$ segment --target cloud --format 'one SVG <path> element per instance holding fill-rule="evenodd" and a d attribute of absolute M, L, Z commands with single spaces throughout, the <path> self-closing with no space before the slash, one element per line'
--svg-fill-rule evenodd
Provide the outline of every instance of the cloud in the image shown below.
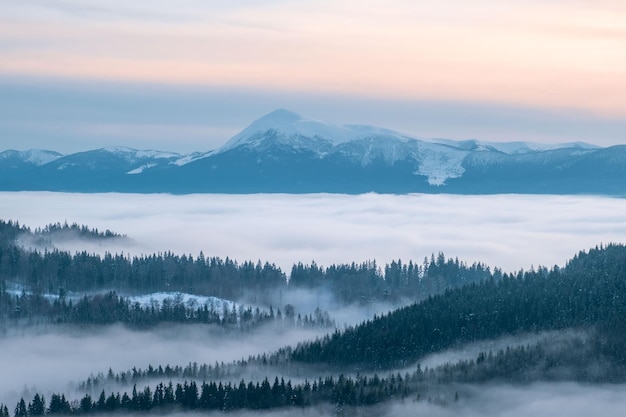
<path fill-rule="evenodd" d="M 0 73 L 92 79 L 148 81 L 164 83 L 243 87 L 305 92 L 339 92 L 361 97 L 490 102 L 549 108 L 574 108 L 623 118 L 625 57 L 613 51 L 623 49 L 626 13 L 587 4 L 570 5 L 563 2 L 464 2 L 453 0 L 438 3 L 372 0 L 363 2 L 346 1 L 245 3 L 226 6 L 188 0 L 183 7 L 165 2 L 112 3 L 99 0 L 86 7 L 74 1 L 55 2 L 53 6 L 8 4 L 0 31 L 0 41 L 13 45 L 0 60 Z"/>
<path fill-rule="evenodd" d="M 600 197 L 499 195 L 490 196 L 416 195 L 195 195 L 79 194 L 32 192 L 2 192 L 0 196 L 0 211 L 3 217 L 34 227 L 65 220 L 130 235 L 136 246 L 123 247 L 125 253 L 148 253 L 167 250 L 195 255 L 202 249 L 206 255 L 277 262 L 288 273 L 293 262 L 315 260 L 322 265 L 374 259 L 380 264 L 395 259 L 422 261 L 423 257 L 440 250 L 469 262 L 479 260 L 510 271 L 531 266 L 562 264 L 579 250 L 604 242 L 621 241 L 626 234 L 626 200 Z M 315 333 L 301 331 L 278 334 L 264 329 L 244 337 L 218 337 L 206 327 L 164 327 L 148 332 L 133 332 L 118 326 L 95 329 L 54 331 L 48 329 L 22 330 L 0 339 L 0 369 L 12 377 L 0 379 L 0 400 L 12 407 L 25 390 L 36 388 L 46 393 L 64 391 L 69 382 L 83 380 L 91 373 L 104 372 L 111 366 L 115 371 L 166 363 L 184 365 L 190 361 L 204 362 L 229 361 L 266 351 L 314 337 Z M 439 395 L 449 404 L 444 407 L 431 403 L 408 400 L 365 410 L 373 415 L 491 416 L 495 417 L 547 415 L 575 417 L 596 414 L 610 416 L 621 415 L 626 405 L 622 385 L 590 386 L 570 383 L 554 384 L 539 383 L 526 386 L 456 386 Z M 314 295 L 303 293 L 294 298 L 303 309 L 319 305 L 332 306 L 333 302 L 326 294 Z M 497 347 L 511 342 L 504 339 L 444 353 L 445 358 L 466 357 L 487 346 Z M 354 321 L 364 312 L 344 309 L 341 320 Z M 332 411 L 324 408 L 308 410 L 302 415 L 325 415 Z M 270 412 L 268 416 L 290 415 L 293 410 Z M 456 390 L 462 395 L 459 402 L 452 401 Z M 432 363 L 440 363 L 444 357 L 430 357 Z M 92 250 L 116 250 L 123 248 L 107 247 Z M 375 306 L 375 311 L 384 311 L 385 306 Z"/>
<path fill-rule="evenodd" d="M 440 398 L 449 404 L 443 407 L 423 401 L 417 403 L 409 401 L 393 403 L 389 408 L 381 410 L 381 415 L 390 416 L 431 416 L 444 417 L 461 415 L 467 417 L 530 417 L 540 415 L 549 415 L 555 417 L 586 417 L 591 415 L 614 416 L 622 416 L 626 401 L 622 393 L 626 387 L 622 385 L 601 385 L 591 386 L 572 383 L 538 383 L 527 386 L 493 385 L 465 386 L 457 387 L 462 396 L 459 402 L 453 402 L 454 392 L 447 393 Z"/>
<path fill-rule="evenodd" d="M 302 195 L 200 195 L 76 194 L 36 192 L 0 193 L 0 212 L 5 219 L 17 220 L 32 227 L 42 227 L 50 223 L 68 221 L 128 235 L 136 245 L 132 247 L 101 247 L 101 251 L 122 251 L 128 254 L 148 254 L 170 250 L 182 254 L 228 257 L 240 261 L 249 260 L 276 263 L 288 273 L 294 263 L 315 261 L 321 266 L 375 260 L 381 265 L 399 259 L 421 263 L 425 256 L 442 251 L 448 256 L 470 263 L 480 261 L 509 272 L 541 265 L 547 266 L 562 265 L 577 252 L 602 243 L 622 242 L 626 233 L 626 200 L 600 197 L 515 195 L 471 196 L 443 195 L 384 195 L 370 194 L 354 196 L 324 194 Z M 81 249 L 80 244 L 64 246 L 72 251 Z"/>
<path fill-rule="evenodd" d="M 533 333 L 525 333 L 500 337 L 499 338 L 467 343 L 463 345 L 450 349 L 431 354 L 421 358 L 418 361 L 422 369 L 428 368 L 432 369 L 447 363 L 456 363 L 463 360 L 467 361 L 476 359 L 480 353 L 487 353 L 491 351 L 495 354 L 500 350 L 522 346 L 533 346 L 539 344 L 554 350 L 555 352 L 564 351 L 567 349 L 576 348 L 576 343 L 586 344 L 590 336 L 590 331 L 569 329 L 568 330 L 548 331 Z M 402 370 L 401 374 L 408 372 L 412 372 L 412 368 Z"/>
<path fill-rule="evenodd" d="M 147 331 L 133 331 L 117 325 L 102 327 L 84 328 L 49 326 L 38 326 L 19 329 L 9 329 L 7 334 L 0 337 L 0 368 L 5 376 L 0 381 L 0 402 L 12 407 L 22 395 L 31 396 L 36 392 L 43 392 L 48 400 L 52 392 L 65 392 L 69 398 L 79 397 L 79 393 L 74 392 L 70 387 L 87 379 L 91 374 L 104 373 L 111 367 L 115 372 L 126 371 L 135 367 L 145 369 L 150 365 L 156 366 L 175 365 L 185 366 L 192 361 L 201 364 L 229 363 L 253 355 L 274 351 L 282 347 L 313 338 L 321 334 L 321 330 L 292 329 L 285 331 L 271 327 L 260 328 L 248 334 L 235 333 L 227 334 L 210 326 L 163 326 Z"/>

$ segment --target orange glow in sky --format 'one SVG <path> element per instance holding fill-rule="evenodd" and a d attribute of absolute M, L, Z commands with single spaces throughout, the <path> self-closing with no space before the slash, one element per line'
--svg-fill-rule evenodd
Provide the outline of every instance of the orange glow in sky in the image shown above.
<path fill-rule="evenodd" d="M 376 1 L 258 2 L 241 1 L 226 5 L 186 0 L 181 2 L 140 1 L 129 4 L 117 1 L 49 1 L 38 6 L 18 3 L 3 6 L 6 12 L 0 19 L 0 56 L 0 73 L 26 75 L 266 88 L 291 91 L 341 92 L 357 96 L 476 101 L 551 108 L 573 108 L 613 117 L 626 117 L 626 10 L 622 2 L 548 1 L 471 2 L 446 0 L 434 6 L 424 1 Z"/>

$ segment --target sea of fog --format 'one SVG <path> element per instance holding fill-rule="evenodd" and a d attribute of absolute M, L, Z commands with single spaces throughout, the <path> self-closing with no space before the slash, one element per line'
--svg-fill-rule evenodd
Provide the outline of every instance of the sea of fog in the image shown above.
<path fill-rule="evenodd" d="M 577 252 L 603 243 L 626 242 L 626 199 L 586 196 L 501 195 L 479 196 L 439 195 L 381 195 L 377 194 L 353 195 L 318 194 L 295 195 L 275 194 L 237 195 L 207 194 L 186 195 L 148 194 L 95 194 L 32 192 L 1 192 L 0 197 L 0 219 L 15 220 L 32 228 L 55 222 L 80 223 L 103 230 L 107 229 L 130 236 L 129 242 L 112 246 L 95 245 L 86 248 L 83 243 L 61 242 L 59 247 L 73 251 L 86 249 L 93 252 L 121 252 L 134 255 L 168 251 L 184 254 L 226 257 L 240 261 L 249 260 L 275 263 L 288 272 L 294 263 L 315 261 L 319 265 L 375 260 L 381 265 L 394 260 L 422 262 L 425 256 L 440 252 L 470 263 L 480 261 L 509 272 L 540 266 L 562 265 Z"/>
<path fill-rule="evenodd" d="M 626 242 L 626 200 L 600 197 L 504 195 L 486 196 L 423 195 L 291 195 L 269 194 L 247 195 L 195 195 L 83 194 L 36 192 L 1 192 L 0 197 L 0 219 L 15 220 L 32 228 L 58 222 L 77 223 L 129 235 L 128 241 L 90 245 L 77 241 L 54 242 L 63 249 L 144 254 L 168 251 L 196 255 L 202 250 L 206 256 L 275 262 L 289 273 L 292 263 L 316 261 L 319 265 L 375 260 L 381 265 L 394 259 L 422 261 L 425 256 L 440 252 L 470 263 L 478 260 L 508 271 L 563 264 L 577 252 L 607 242 Z M 69 388 L 93 373 L 162 364 L 185 365 L 190 361 L 205 363 L 226 362 L 319 336 L 322 331 L 294 329 L 282 333 L 272 328 L 262 328 L 250 334 L 225 336 L 202 326 L 163 326 L 147 331 L 134 331 L 118 325 L 91 329 L 39 327 L 20 329 L 0 339 L 0 369 L 11 378 L 0 378 L 0 400 L 12 408 L 21 395 L 29 399 L 36 390 L 50 398 L 51 392 L 66 392 L 72 399 L 83 395 Z M 566 383 L 551 384 L 539 383 L 525 386 L 456 386 L 462 397 L 446 407 L 410 398 L 366 410 L 360 415 L 503 416 L 553 415 L 558 416 L 623 415 L 625 385 L 590 386 Z M 477 343 L 423 359 L 430 365 L 474 355 L 486 346 Z M 338 322 L 355 322 L 371 312 L 346 310 L 334 315 Z M 302 410 L 302 416 L 332 415 L 333 410 L 323 407 Z M 289 410 L 261 414 L 269 417 L 291 415 Z M 234 416 L 251 416 L 260 414 L 243 412 Z M 508 339 L 484 343 L 511 343 Z M 443 401 L 452 401 L 452 392 Z"/>

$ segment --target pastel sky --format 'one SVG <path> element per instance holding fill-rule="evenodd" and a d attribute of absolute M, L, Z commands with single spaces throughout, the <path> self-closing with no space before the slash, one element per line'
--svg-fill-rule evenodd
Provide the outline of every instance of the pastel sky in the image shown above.
<path fill-rule="evenodd" d="M 4 148 L 44 147 L 68 152 L 112 144 L 179 151 L 206 150 L 220 145 L 254 119 L 281 106 L 329 122 L 375 124 L 420 137 L 477 138 L 487 140 L 532 140 L 540 142 L 585 141 L 602 145 L 626 143 L 626 4 L 623 0 L 440 0 L 436 1 L 408 0 L 271 0 L 267 1 L 145 0 L 3 0 L 0 15 L 0 135 Z"/>

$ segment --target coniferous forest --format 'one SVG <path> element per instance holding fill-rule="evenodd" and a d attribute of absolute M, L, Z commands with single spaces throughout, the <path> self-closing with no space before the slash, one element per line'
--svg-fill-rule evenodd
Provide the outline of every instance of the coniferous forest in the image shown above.
<path fill-rule="evenodd" d="M 34 230 L 11 221 L 0 221 L 0 338 L 10 338 L 23 331 L 61 332 L 70 329 L 97 329 L 115 325 L 142 332 L 168 325 L 216 331 L 243 339 L 271 327 L 285 333 L 300 328 L 316 332 L 308 338 L 267 352 L 261 345 L 255 353 L 231 362 L 190 362 L 183 356 L 172 356 L 167 363 L 150 363 L 146 368 L 118 369 L 97 369 L 69 388 L 63 384 L 46 392 L 35 389 L 16 399 L 16 403 L 0 404 L 0 417 L 79 414 L 166 413 L 190 411 L 283 410 L 319 407 L 332 415 L 357 415 L 395 401 L 433 402 L 444 406 L 472 395 L 471 386 L 502 383 L 523 385 L 539 381 L 563 381 L 590 384 L 626 383 L 626 245 L 607 244 L 577 253 L 562 267 L 536 267 L 527 271 L 505 272 L 478 262 L 469 265 L 438 253 L 419 262 L 398 260 L 382 266 L 373 261 L 326 266 L 298 263 L 287 273 L 272 263 L 164 253 L 131 257 L 121 254 L 68 253 L 54 248 L 54 240 L 59 233 L 79 239 L 126 239 L 122 234 L 76 225 L 58 224 Z M 339 323 L 335 318 L 344 306 L 368 306 L 383 302 L 387 309 L 355 323 Z M 303 291 L 329 294 L 335 302 L 334 307 L 307 311 L 298 303 L 297 293 Z M 140 302 L 137 297 L 148 294 L 179 294 L 183 293 L 229 301 L 221 304 L 190 302 L 175 296 Z M 425 365 L 433 356 L 473 346 L 463 358 L 453 357 Z"/>

